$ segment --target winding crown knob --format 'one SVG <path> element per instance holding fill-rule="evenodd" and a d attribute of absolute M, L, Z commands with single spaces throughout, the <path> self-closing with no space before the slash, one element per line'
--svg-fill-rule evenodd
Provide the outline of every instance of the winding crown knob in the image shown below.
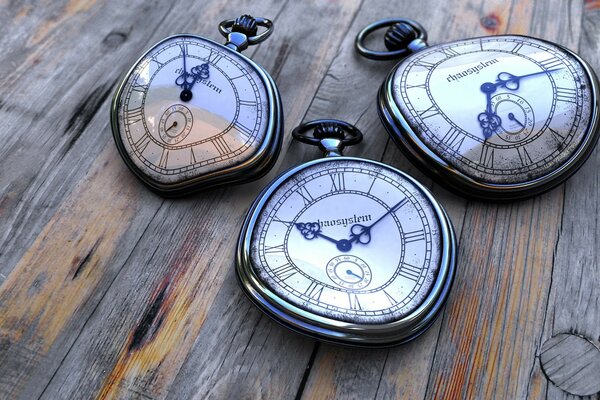
<path fill-rule="evenodd" d="M 248 15 L 242 15 L 236 19 L 231 29 L 233 32 L 237 32 L 242 33 L 248 36 L 255 36 L 258 30 L 258 26 L 256 20 L 252 16 Z"/>
<path fill-rule="evenodd" d="M 338 124 L 334 123 L 326 122 L 328 123 L 322 123 L 317 126 L 314 130 L 313 136 L 319 139 L 334 138 L 342 140 L 345 138 L 344 131 Z"/>
<path fill-rule="evenodd" d="M 385 34 L 384 41 L 386 48 L 391 51 L 400 50 L 398 49 L 408 48 L 410 43 L 418 37 L 418 33 L 413 26 L 407 23 L 401 22 L 400 23 L 396 23 L 389 27 Z"/>

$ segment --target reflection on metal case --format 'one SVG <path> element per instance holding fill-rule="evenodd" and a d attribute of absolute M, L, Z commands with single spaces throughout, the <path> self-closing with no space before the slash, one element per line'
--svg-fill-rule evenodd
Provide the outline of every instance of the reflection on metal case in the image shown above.
<path fill-rule="evenodd" d="M 574 173 L 585 161 L 597 143 L 599 134 L 597 97 L 598 87 L 596 76 L 588 64 L 573 52 L 557 44 L 525 36 L 514 35 L 492 36 L 461 40 L 429 47 L 425 30 L 415 21 L 400 18 L 379 21 L 366 27 L 358 34 L 356 43 L 359 53 L 371 59 L 390 59 L 406 57 L 392 69 L 379 91 L 378 110 L 382 121 L 390 135 L 408 158 L 442 185 L 464 196 L 494 200 L 508 200 L 532 196 L 555 187 Z M 386 51 L 369 50 L 364 44 L 365 38 L 374 31 L 389 26 L 385 39 Z"/>
<path fill-rule="evenodd" d="M 261 177 L 272 168 L 281 146 L 282 110 L 280 98 L 273 80 L 263 68 L 239 52 L 266 39 L 272 33 L 273 25 L 268 19 L 243 16 L 236 19 L 223 21 L 218 28 L 227 39 L 225 46 L 196 35 L 180 34 L 166 38 L 149 49 L 133 66 L 123 80 L 114 96 L 111 113 L 113 135 L 119 152 L 127 165 L 141 181 L 153 190 L 165 196 L 177 196 L 223 184 L 246 182 Z"/>
<path fill-rule="evenodd" d="M 388 346 L 407 342 L 423 332 L 434 322 L 448 295 L 455 272 L 456 245 L 452 225 L 446 213 L 428 190 L 410 176 L 388 165 L 370 160 L 342 155 L 343 147 L 360 142 L 362 135 L 358 129 L 342 121 L 318 120 L 300 126 L 292 132 L 297 140 L 320 147 L 328 156 L 298 166 L 282 174 L 264 189 L 252 206 L 243 226 L 238 243 L 237 258 L 237 273 L 244 291 L 259 308 L 275 320 L 293 330 L 325 341 L 358 346 Z"/>

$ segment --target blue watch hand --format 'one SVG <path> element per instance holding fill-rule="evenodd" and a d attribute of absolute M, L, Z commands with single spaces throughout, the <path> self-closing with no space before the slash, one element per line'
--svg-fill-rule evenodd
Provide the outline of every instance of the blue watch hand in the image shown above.
<path fill-rule="evenodd" d="M 348 269 L 348 270 L 345 272 L 349 275 L 353 276 L 357 278 L 362 279 L 363 277 L 356 274 L 352 271 Z"/>
<path fill-rule="evenodd" d="M 525 128 L 524 124 L 522 123 L 517 119 L 516 118 L 513 113 L 509 113 L 508 115 L 508 119 L 512 121 L 514 121 L 518 124 L 523 128 Z"/>
<path fill-rule="evenodd" d="M 356 224 L 352 225 L 350 231 L 351 233 L 349 241 L 351 243 L 369 244 L 371 240 L 371 236 L 370 232 L 373 227 L 382 220 L 388 215 L 397 210 L 409 201 L 405 198 L 393 206 L 385 213 L 378 219 L 369 226 L 365 226 L 361 224 Z"/>
<path fill-rule="evenodd" d="M 500 117 L 492 111 L 492 107 L 491 94 L 496 91 L 496 86 L 492 83 L 487 82 L 481 85 L 480 89 L 486 96 L 486 108 L 485 112 L 478 114 L 478 121 L 483 131 L 484 137 L 486 139 L 493 135 L 496 130 L 500 127 L 502 122 Z"/>
<path fill-rule="evenodd" d="M 502 72 L 497 75 L 497 79 L 494 85 L 497 87 L 503 87 L 510 90 L 518 90 L 520 86 L 520 80 L 523 78 L 534 76 L 542 74 L 548 74 L 555 71 L 561 70 L 563 68 L 557 68 L 550 70 L 545 70 L 518 76 L 505 72 Z"/>
<path fill-rule="evenodd" d="M 338 249 L 343 252 L 346 252 L 350 250 L 352 246 L 350 241 L 343 239 L 338 241 L 322 233 L 321 229 L 319 224 L 314 222 L 310 222 L 308 223 L 295 223 L 296 228 L 297 228 L 305 239 L 310 240 L 319 237 L 329 241 L 335 244 Z"/>

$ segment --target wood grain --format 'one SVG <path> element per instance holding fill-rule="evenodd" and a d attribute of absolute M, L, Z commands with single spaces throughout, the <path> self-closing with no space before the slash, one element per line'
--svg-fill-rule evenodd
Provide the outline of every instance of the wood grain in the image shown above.
<path fill-rule="evenodd" d="M 129 2 L 127 7 L 109 1 L 0 2 L 0 118 L 0 169 L 0 398 L 178 398 L 504 398 L 561 399 L 573 396 L 546 379 L 539 360 L 550 351 L 542 345 L 562 333 L 581 335 L 598 347 L 600 343 L 600 267 L 598 249 L 600 189 L 600 157 L 596 150 L 586 165 L 563 186 L 534 199 L 508 204 L 470 202 L 446 192 L 410 164 L 390 141 L 376 115 L 375 100 L 377 89 L 394 63 L 364 60 L 354 52 L 354 36 L 366 24 L 385 17 L 400 16 L 417 19 L 428 28 L 431 43 L 487 34 L 510 32 L 551 39 L 578 51 L 599 70 L 600 12 L 598 2 L 467 0 L 409 2 L 320 0 L 308 2 L 238 0 L 230 2 Z M 263 186 L 282 170 L 319 156 L 318 150 L 293 142 L 287 134 L 276 169 L 256 183 L 208 192 L 177 200 L 164 200 L 145 189 L 122 164 L 112 141 L 108 119 L 109 98 L 122 74 L 144 50 L 163 37 L 184 31 L 218 39 L 217 22 L 243 12 L 275 19 L 275 34 L 267 41 L 245 52 L 272 73 L 283 96 L 286 133 L 303 120 L 331 117 L 353 122 L 366 134 L 364 143 L 347 149 L 346 154 L 381 160 L 410 173 L 428 186 L 448 210 L 460 240 L 458 275 L 445 312 L 422 337 L 403 347 L 378 350 L 358 350 L 319 343 L 286 330 L 260 313 L 240 292 L 233 269 L 234 243 L 248 206 Z"/>

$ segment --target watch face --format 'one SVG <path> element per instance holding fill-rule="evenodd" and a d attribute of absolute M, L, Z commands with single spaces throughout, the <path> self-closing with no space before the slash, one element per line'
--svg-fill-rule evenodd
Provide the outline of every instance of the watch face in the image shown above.
<path fill-rule="evenodd" d="M 123 84 L 115 99 L 117 132 L 115 136 L 121 142 L 125 152 L 137 169 L 154 181 L 166 185 L 180 183 L 208 173 L 227 169 L 251 158 L 264 141 L 269 121 L 269 104 L 265 82 L 255 67 L 245 57 L 225 47 L 203 38 L 185 35 L 179 35 L 162 41 L 145 54 L 133 68 Z"/>
<path fill-rule="evenodd" d="M 251 233 L 250 258 L 253 272 L 280 300 L 311 314 L 333 320 L 359 324 L 382 324 L 397 321 L 413 313 L 425 300 L 432 291 L 439 273 L 442 254 L 439 214 L 423 190 L 405 176 L 381 164 L 358 159 L 338 158 L 311 164 L 286 179 L 271 194 L 262 208 Z"/>
<path fill-rule="evenodd" d="M 431 47 L 419 52 L 400 64 L 392 79 L 393 99 L 410 126 L 424 144 L 446 162 L 469 177 L 481 182 L 496 184 L 518 184 L 546 176 L 566 163 L 577 150 L 588 133 L 592 110 L 592 83 L 582 65 L 575 57 L 558 47 L 547 42 L 519 36 L 495 36 L 460 41 Z"/>

